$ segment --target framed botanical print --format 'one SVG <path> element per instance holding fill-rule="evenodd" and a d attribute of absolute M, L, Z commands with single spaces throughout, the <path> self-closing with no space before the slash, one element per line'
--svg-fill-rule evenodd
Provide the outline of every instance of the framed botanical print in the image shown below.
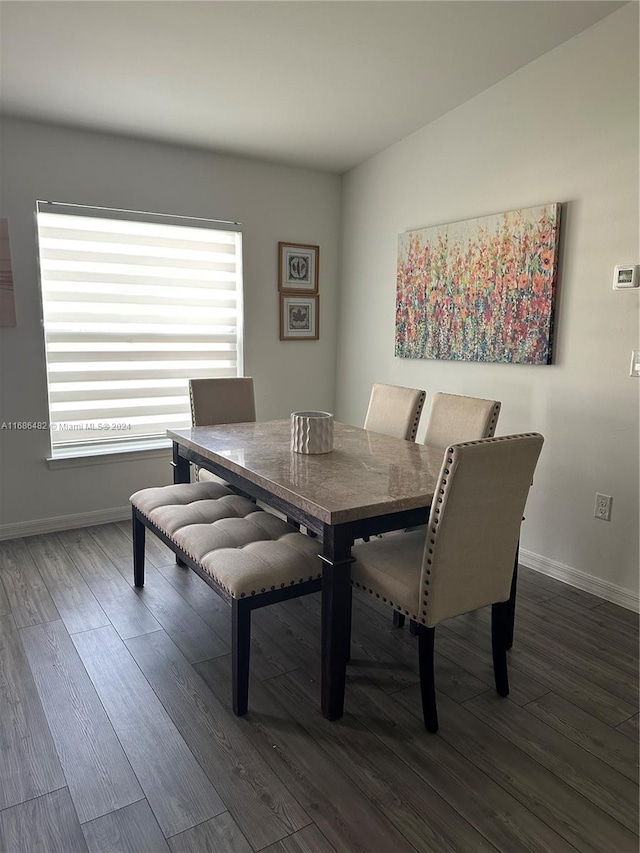
<path fill-rule="evenodd" d="M 280 340 L 319 340 L 319 299 L 317 295 L 307 296 L 303 294 L 289 295 L 280 293 Z"/>
<path fill-rule="evenodd" d="M 279 269 L 278 288 L 280 292 L 295 292 L 318 293 L 319 246 L 279 242 L 278 246 L 279 258 Z"/>

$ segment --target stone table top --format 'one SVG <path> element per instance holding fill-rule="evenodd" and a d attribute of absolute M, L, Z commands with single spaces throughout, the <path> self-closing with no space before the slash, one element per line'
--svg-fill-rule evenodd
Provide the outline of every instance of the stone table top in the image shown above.
<path fill-rule="evenodd" d="M 206 426 L 167 431 L 168 438 L 202 457 L 205 468 L 207 460 L 224 469 L 235 473 L 325 523 L 334 525 L 430 505 L 443 459 L 442 450 L 336 422 L 334 428 L 334 449 L 327 454 L 313 455 L 299 454 L 291 450 L 291 425 L 289 419 L 270 421 Z"/>

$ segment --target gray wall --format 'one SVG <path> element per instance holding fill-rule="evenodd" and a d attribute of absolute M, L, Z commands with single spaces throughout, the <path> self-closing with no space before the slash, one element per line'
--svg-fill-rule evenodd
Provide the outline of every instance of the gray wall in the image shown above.
<path fill-rule="evenodd" d="M 638 491 L 639 381 L 629 377 L 630 351 L 639 347 L 638 292 L 613 292 L 613 267 L 620 263 L 638 263 L 638 4 L 629 5 L 480 95 L 348 173 L 344 182 L 343 239 L 336 413 L 341 420 L 361 424 L 371 383 L 377 381 L 498 399 L 503 403 L 498 433 L 538 430 L 547 437 L 523 525 L 524 562 L 630 604 L 638 589 Z M 555 365 L 530 366 L 399 359 L 394 357 L 394 322 L 397 236 L 403 231 L 551 202 L 564 203 Z M 608 523 L 593 518 L 596 490 L 614 497 L 612 520 Z"/>
<path fill-rule="evenodd" d="M 338 176 L 173 147 L 7 119 L 2 122 L 0 173 L 0 216 L 8 217 L 15 283 L 18 327 L 0 329 L 0 421 L 48 421 L 44 351 L 35 243 L 35 201 L 40 199 L 241 221 L 243 228 L 245 303 L 245 373 L 255 378 L 258 416 L 263 419 L 287 417 L 293 409 L 333 409 L 336 365 L 336 312 L 341 180 Z M 148 456 L 131 454 L 123 461 L 83 461 L 79 466 L 50 470 L 46 460 L 49 450 L 47 432 L 0 432 L 0 537 L 86 521 L 98 521 L 127 505 L 129 495 L 138 488 L 171 481 L 167 453 Z M 277 284 L 277 241 L 320 244 L 320 341 L 280 341 Z"/>

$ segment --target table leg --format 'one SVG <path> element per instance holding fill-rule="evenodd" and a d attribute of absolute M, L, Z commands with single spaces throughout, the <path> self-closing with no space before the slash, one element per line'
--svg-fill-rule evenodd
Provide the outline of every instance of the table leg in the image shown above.
<path fill-rule="evenodd" d="M 177 442 L 173 442 L 173 451 L 172 466 L 174 469 L 174 484 L 190 483 L 190 464 L 188 460 L 179 455 L 179 446 Z"/>
<path fill-rule="evenodd" d="M 343 715 L 347 661 L 349 657 L 351 586 L 350 582 L 351 540 L 348 529 L 325 526 L 323 537 L 322 614 L 322 714 L 329 720 L 337 719 Z"/>
<path fill-rule="evenodd" d="M 173 441 L 173 447 L 172 466 L 174 470 L 174 484 L 184 484 L 190 482 L 190 464 L 188 460 L 179 455 L 179 445 Z M 176 554 L 176 564 L 182 568 L 186 568 L 185 564 Z"/>

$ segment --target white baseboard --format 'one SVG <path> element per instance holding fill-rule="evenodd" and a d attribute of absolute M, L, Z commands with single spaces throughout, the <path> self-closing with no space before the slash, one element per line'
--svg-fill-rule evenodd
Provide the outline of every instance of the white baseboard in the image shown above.
<path fill-rule="evenodd" d="M 640 612 L 640 604 L 638 595 L 627 589 L 616 584 L 606 581 L 582 571 L 524 549 L 520 549 L 519 560 L 522 564 L 534 570 L 635 612 Z"/>
<path fill-rule="evenodd" d="M 70 515 L 53 517 L 11 524 L 0 525 L 0 541 L 4 540 L 54 532 L 82 527 L 93 526 L 123 520 L 131 519 L 131 508 L 128 504 L 126 507 L 114 508 L 106 510 L 94 511 Z"/>

